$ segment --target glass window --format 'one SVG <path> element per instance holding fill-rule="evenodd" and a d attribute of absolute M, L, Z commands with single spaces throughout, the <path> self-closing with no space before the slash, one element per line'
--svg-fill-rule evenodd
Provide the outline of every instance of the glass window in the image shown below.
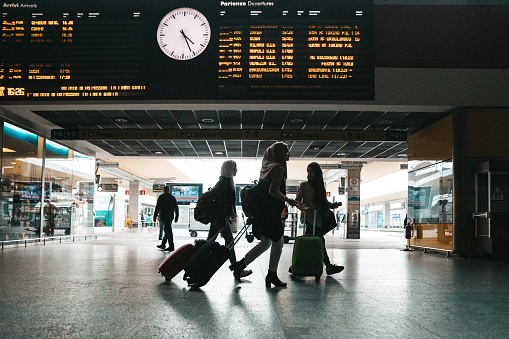
<path fill-rule="evenodd" d="M 0 240 L 8 240 L 40 237 L 40 219 L 41 215 L 40 204 L 41 199 L 42 157 L 42 138 L 21 128 L 15 126 L 5 122 L 3 126 L 2 151 L 2 174 L 0 204 Z"/>

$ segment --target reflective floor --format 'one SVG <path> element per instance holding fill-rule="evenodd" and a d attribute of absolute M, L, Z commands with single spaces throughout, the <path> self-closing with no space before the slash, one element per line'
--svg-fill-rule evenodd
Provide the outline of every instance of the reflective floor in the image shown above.
<path fill-rule="evenodd" d="M 337 234 L 327 236 L 331 261 L 345 266 L 344 272 L 331 276 L 323 275 L 318 283 L 312 278 L 291 280 L 287 271 L 290 264 L 293 243 L 285 244 L 278 274 L 289 286 L 281 289 L 265 289 L 264 280 L 268 265 L 268 251 L 249 267 L 255 272 L 241 283 L 236 283 L 226 264 L 221 268 L 207 285 L 197 290 L 191 290 L 182 279 L 182 272 L 168 285 L 158 273 L 158 266 L 168 253 L 157 249 L 157 233 L 153 227 L 98 234 L 98 240 L 57 243 L 4 249 L 0 254 L 0 338 L 413 338 L 500 338 L 509 336 L 509 263 L 503 262 L 447 257 L 443 254 L 399 251 L 403 248 L 402 234 L 384 233 L 381 238 L 373 232 L 363 232 L 361 240 L 344 240 Z M 176 247 L 192 241 L 186 229 L 175 230 Z M 254 245 L 244 239 L 236 246 L 239 259 Z"/>

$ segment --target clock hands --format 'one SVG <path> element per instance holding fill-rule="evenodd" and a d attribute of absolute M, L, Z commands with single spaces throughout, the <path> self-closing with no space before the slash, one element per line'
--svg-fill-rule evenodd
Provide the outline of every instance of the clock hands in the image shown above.
<path fill-rule="evenodd" d="M 194 42 L 188 37 L 187 36 L 184 32 L 182 28 L 180 31 L 180 32 L 184 37 L 187 45 L 189 49 L 190 52 L 192 52 L 191 48 L 189 44 L 190 41 L 194 46 Z"/>

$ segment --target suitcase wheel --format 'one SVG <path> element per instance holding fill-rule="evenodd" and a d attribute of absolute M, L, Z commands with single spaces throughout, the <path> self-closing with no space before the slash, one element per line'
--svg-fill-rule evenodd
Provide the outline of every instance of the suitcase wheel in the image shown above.
<path fill-rule="evenodd" d="M 253 242 L 254 238 L 254 235 L 250 234 L 248 234 L 250 235 L 246 234 L 246 238 L 249 243 Z"/>
<path fill-rule="evenodd" d="M 195 231 L 191 231 L 190 235 L 192 236 L 190 237 L 197 237 L 197 232 Z"/>
<path fill-rule="evenodd" d="M 316 277 L 315 275 L 315 280 L 317 283 L 320 279 L 321 275 L 317 275 Z"/>
<path fill-rule="evenodd" d="M 285 244 L 289 243 L 290 238 L 288 236 L 284 235 L 283 238 L 284 238 L 284 242 Z"/>

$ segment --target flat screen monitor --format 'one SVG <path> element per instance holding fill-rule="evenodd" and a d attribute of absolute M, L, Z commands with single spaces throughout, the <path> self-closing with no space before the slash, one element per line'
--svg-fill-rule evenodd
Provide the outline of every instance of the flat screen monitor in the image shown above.
<path fill-rule="evenodd" d="M 196 184 L 172 183 L 170 186 L 171 190 L 171 194 L 175 197 L 179 205 L 187 205 L 197 202 L 198 198 L 202 193 L 203 188 L 203 184 Z"/>

